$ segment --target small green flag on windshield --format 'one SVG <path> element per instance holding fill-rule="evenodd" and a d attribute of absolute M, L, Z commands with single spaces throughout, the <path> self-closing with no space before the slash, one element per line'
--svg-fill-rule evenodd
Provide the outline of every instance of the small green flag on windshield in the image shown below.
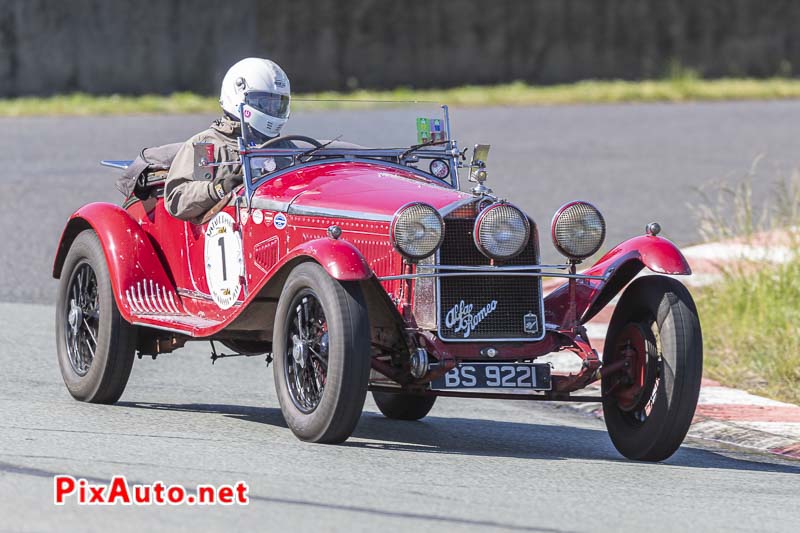
<path fill-rule="evenodd" d="M 430 125 L 430 120 L 426 118 L 416 118 L 417 130 L 417 143 L 422 144 L 426 143 L 430 141 L 431 130 Z"/>
<path fill-rule="evenodd" d="M 442 120 L 437 118 L 417 118 L 417 144 L 424 144 L 433 141 L 441 141 L 445 140 Z"/>

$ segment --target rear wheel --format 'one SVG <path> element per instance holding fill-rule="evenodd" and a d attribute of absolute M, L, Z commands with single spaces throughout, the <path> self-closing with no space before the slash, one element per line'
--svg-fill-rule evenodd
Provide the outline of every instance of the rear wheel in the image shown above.
<path fill-rule="evenodd" d="M 427 396 L 413 395 L 404 393 L 382 392 L 374 391 L 372 394 L 374 400 L 379 409 L 387 418 L 401 420 L 418 420 L 424 418 L 431 410 L 436 400 L 436 396 Z"/>
<path fill-rule="evenodd" d="M 93 231 L 87 229 L 76 237 L 65 260 L 60 280 L 56 312 L 56 332 L 58 360 L 63 380 L 71 395 L 78 400 L 94 403 L 114 403 L 120 398 L 127 384 L 134 358 L 136 342 L 136 328 L 124 320 L 120 314 L 115 301 L 109 273 L 101 243 Z"/>
<path fill-rule="evenodd" d="M 702 335 L 695 305 L 687 289 L 676 280 L 662 276 L 645 276 L 633 282 L 624 292 L 613 314 L 604 346 L 604 364 L 608 365 L 618 361 L 626 361 L 623 370 L 602 380 L 604 418 L 612 441 L 620 453 L 630 459 L 646 461 L 660 461 L 669 458 L 681 445 L 690 426 L 698 400 L 702 374 Z"/>
<path fill-rule="evenodd" d="M 289 275 L 278 304 L 273 337 L 274 357 L 274 377 L 281 409 L 288 425 L 297 437 L 306 441 L 324 443 L 342 443 L 352 434 L 360 417 L 365 399 L 370 368 L 370 328 L 365 301 L 358 282 L 340 282 L 330 277 L 319 264 L 308 262 L 297 266 Z"/>

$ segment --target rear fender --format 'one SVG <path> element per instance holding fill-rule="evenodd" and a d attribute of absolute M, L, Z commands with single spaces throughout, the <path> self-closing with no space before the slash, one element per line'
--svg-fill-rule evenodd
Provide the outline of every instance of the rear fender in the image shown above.
<path fill-rule="evenodd" d="M 603 276 L 606 280 L 579 280 L 576 284 L 576 316 L 580 317 L 579 323 L 583 324 L 591 319 L 604 307 L 645 267 L 656 273 L 675 275 L 691 275 L 691 268 L 683 255 L 675 244 L 665 238 L 651 235 L 633 237 L 614 247 L 583 274 L 594 276 Z M 546 318 L 548 322 L 562 324 L 569 304 L 568 283 L 565 283 L 545 298 Z"/>
<path fill-rule="evenodd" d="M 133 320 L 132 313 L 178 313 L 181 307 L 172 281 L 165 270 L 148 236 L 130 215 L 121 207 L 107 203 L 92 203 L 81 208 L 71 216 L 61 236 L 53 267 L 53 277 L 60 278 L 67 253 L 78 234 L 87 229 L 92 229 L 97 235 L 103 247 L 117 305 L 123 317 L 129 321 Z"/>

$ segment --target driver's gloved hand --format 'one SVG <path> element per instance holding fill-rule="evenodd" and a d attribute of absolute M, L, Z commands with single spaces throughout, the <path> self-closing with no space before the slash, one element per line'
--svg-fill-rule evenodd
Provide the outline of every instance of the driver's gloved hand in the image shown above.
<path fill-rule="evenodd" d="M 218 200 L 222 200 L 227 195 L 238 186 L 243 183 L 243 178 L 241 175 L 229 174 L 226 173 L 226 175 L 215 178 L 212 184 L 212 188 Z"/>

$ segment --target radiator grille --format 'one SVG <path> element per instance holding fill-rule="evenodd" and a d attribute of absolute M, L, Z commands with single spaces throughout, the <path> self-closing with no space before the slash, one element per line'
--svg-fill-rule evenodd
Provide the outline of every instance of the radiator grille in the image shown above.
<path fill-rule="evenodd" d="M 439 299 L 439 335 L 443 340 L 458 341 L 483 340 L 536 340 L 542 338 L 544 323 L 542 313 L 541 288 L 541 278 L 508 276 L 461 276 L 440 278 L 438 283 Z M 445 238 L 439 252 L 439 264 L 447 265 L 481 266 L 490 264 L 490 260 L 481 253 L 474 244 L 473 236 L 474 220 L 449 217 L 445 219 Z M 536 226 L 532 222 L 530 242 L 519 256 L 497 265 L 508 266 L 531 265 L 538 264 L 538 247 Z"/>

